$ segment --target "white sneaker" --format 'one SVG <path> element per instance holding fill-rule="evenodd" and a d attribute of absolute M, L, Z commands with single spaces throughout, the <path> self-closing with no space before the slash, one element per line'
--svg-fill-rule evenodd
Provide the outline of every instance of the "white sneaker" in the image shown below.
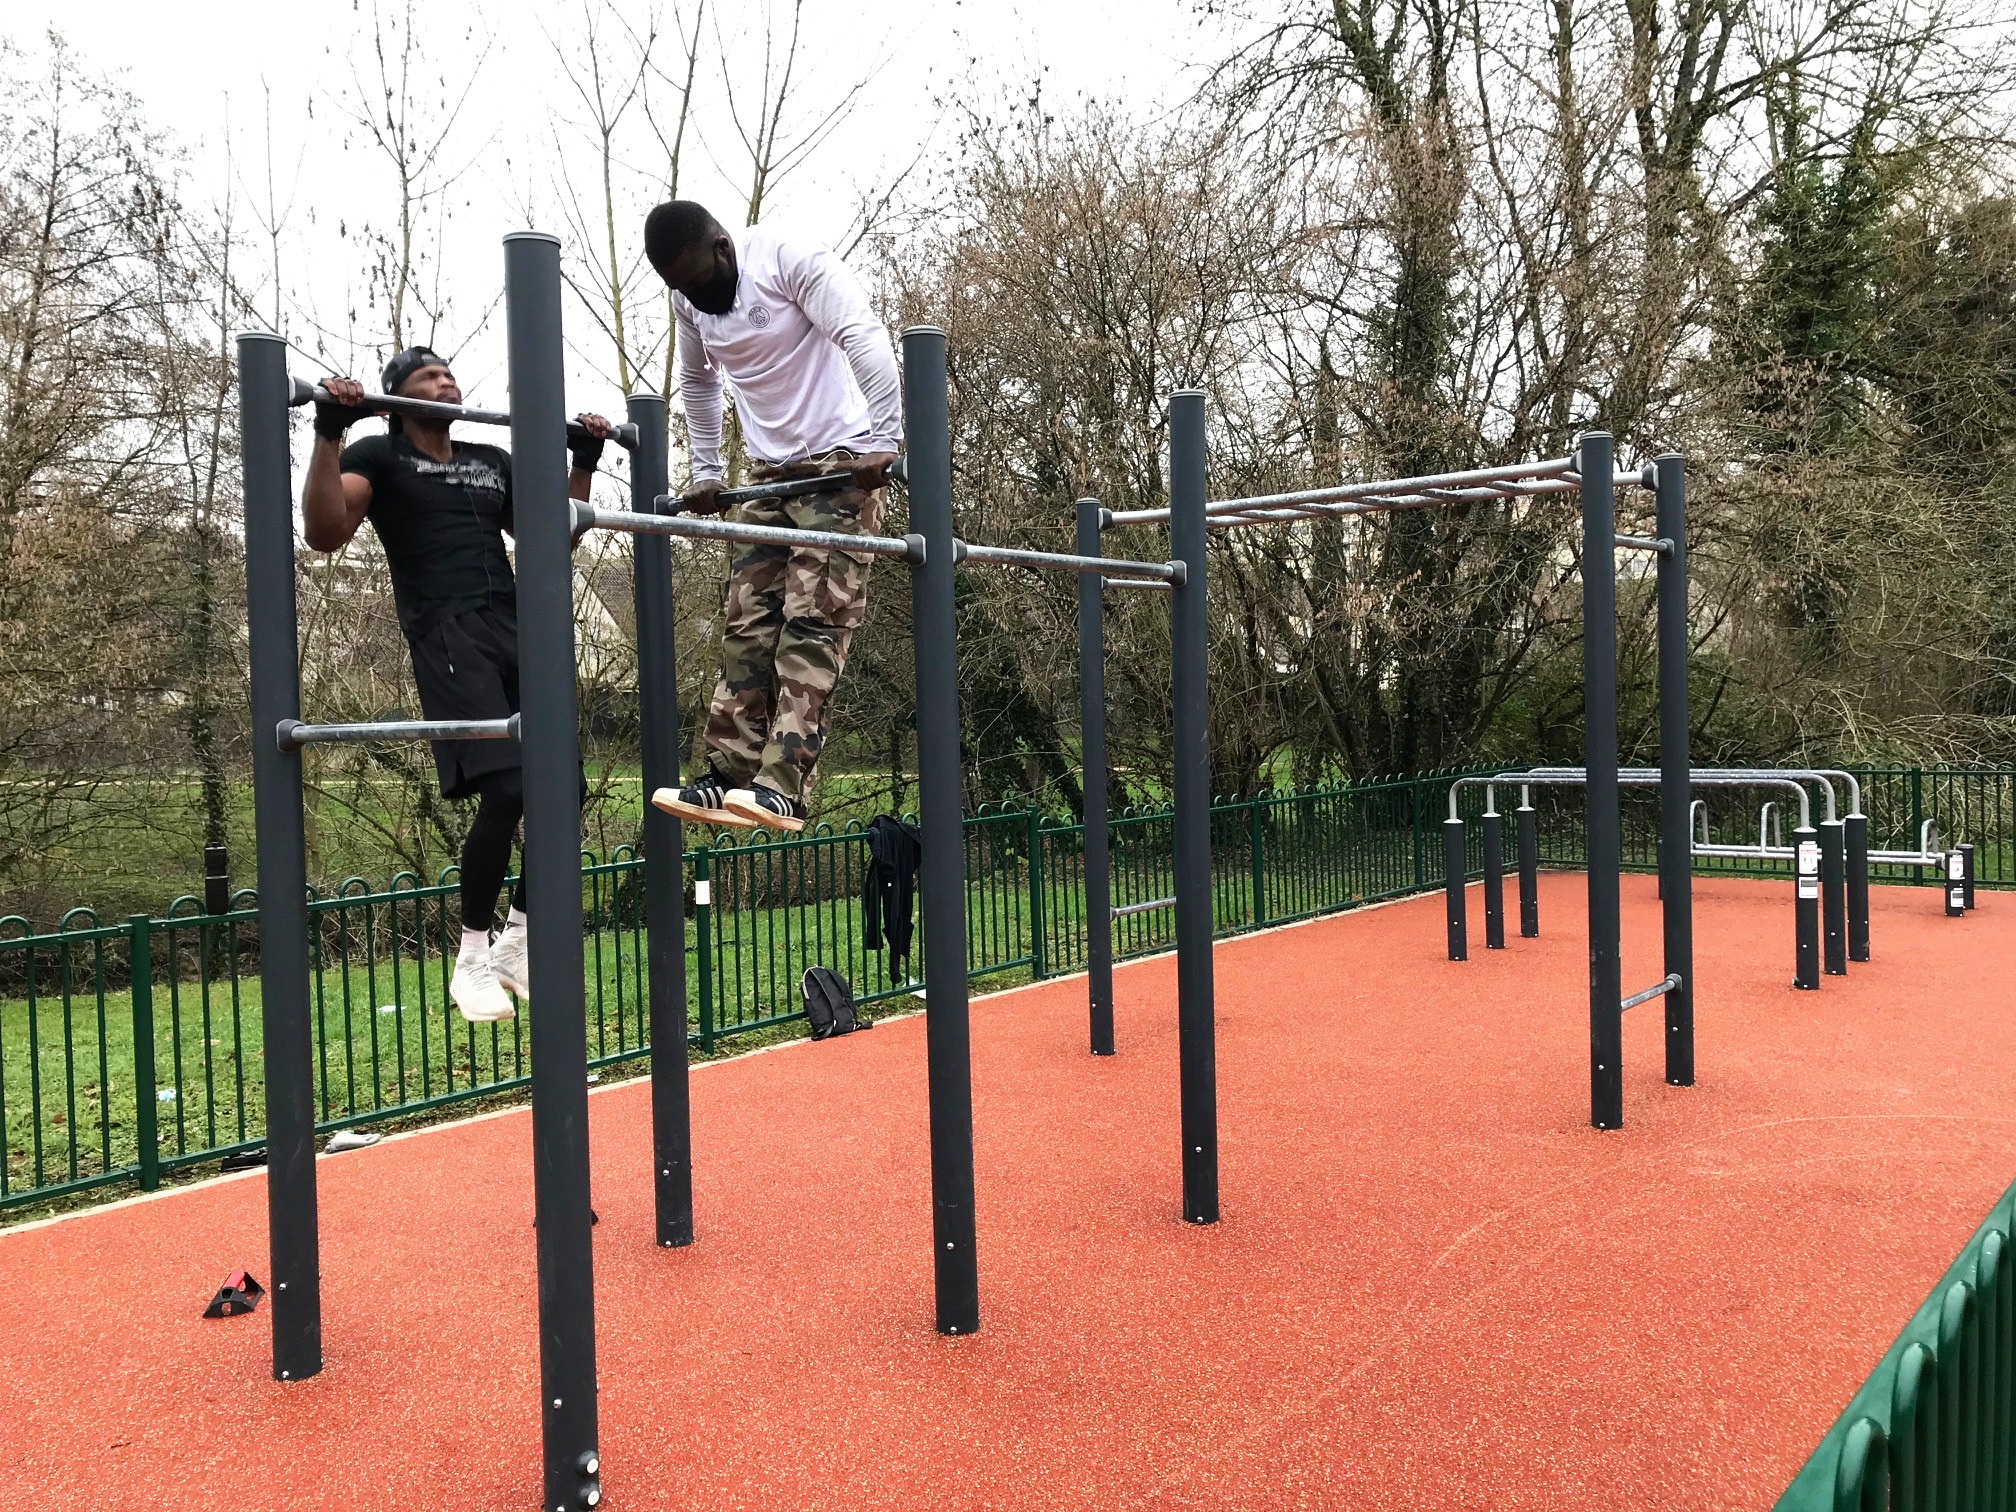
<path fill-rule="evenodd" d="M 458 959 L 450 984 L 450 995 L 465 1020 L 474 1023 L 494 1022 L 515 1017 L 515 1008 L 498 981 L 487 953 L 474 959 Z"/>
<path fill-rule="evenodd" d="M 528 933 L 525 927 L 508 924 L 491 945 L 489 956 L 490 965 L 499 984 L 523 1002 L 529 1000 Z"/>

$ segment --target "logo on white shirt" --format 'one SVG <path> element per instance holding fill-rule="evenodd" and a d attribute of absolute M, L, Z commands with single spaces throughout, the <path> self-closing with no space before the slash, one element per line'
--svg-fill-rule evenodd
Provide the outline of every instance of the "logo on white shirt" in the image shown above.
<path fill-rule="evenodd" d="M 750 325 L 758 329 L 767 328 L 771 320 L 771 312 L 765 307 L 757 306 L 747 311 L 747 318 Z"/>

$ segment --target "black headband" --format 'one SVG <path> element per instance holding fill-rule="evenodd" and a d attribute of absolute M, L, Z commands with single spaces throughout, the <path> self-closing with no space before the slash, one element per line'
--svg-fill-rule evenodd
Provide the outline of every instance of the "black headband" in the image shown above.
<path fill-rule="evenodd" d="M 402 384 L 419 370 L 430 365 L 447 365 L 444 359 L 429 348 L 415 345 L 400 352 L 384 368 L 381 379 L 381 392 L 390 395 L 397 395 Z"/>

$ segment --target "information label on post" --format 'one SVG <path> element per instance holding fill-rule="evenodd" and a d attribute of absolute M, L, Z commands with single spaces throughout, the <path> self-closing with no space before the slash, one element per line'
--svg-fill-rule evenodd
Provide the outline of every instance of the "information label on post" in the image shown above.
<path fill-rule="evenodd" d="M 1796 868 L 1797 878 L 1797 896 L 1801 899 L 1817 899 L 1820 894 L 1820 856 L 1818 843 L 1814 841 L 1801 841 L 1797 848 Z"/>

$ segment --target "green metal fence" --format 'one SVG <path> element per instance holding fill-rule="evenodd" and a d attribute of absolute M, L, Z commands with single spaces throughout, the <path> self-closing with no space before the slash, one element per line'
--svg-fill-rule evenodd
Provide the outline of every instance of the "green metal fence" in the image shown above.
<path fill-rule="evenodd" d="M 203 916 L 195 898 L 180 898 L 160 916 L 109 923 L 79 908 L 39 935 L 18 916 L 0 922 L 0 1207 L 121 1181 L 152 1188 L 162 1172 L 250 1149 L 264 1142 L 256 900 L 242 891 L 223 915 Z M 355 877 L 309 905 L 317 1120 L 325 1131 L 440 1107 L 525 1085 L 529 1051 L 526 1018 L 476 1027 L 461 1020 L 446 992 L 460 927 L 453 870 L 430 884 L 406 872 L 381 889 Z M 804 967 L 824 963 L 849 979 L 864 1004 L 905 997 L 922 985 L 863 941 L 861 897 L 868 857 L 865 833 L 849 827 L 697 846 L 686 853 L 688 1037 L 705 1052 L 740 1034 L 802 1018 L 798 982 Z M 1455 771 L 1219 801 L 1212 810 L 1214 927 L 1221 937 L 1439 886 L 1441 824 Z M 1082 968 L 1088 949 L 1081 826 L 1022 808 L 988 805 L 965 821 L 969 976 L 976 981 L 1024 974 L 1037 979 Z M 605 1068 L 648 1054 L 641 858 L 625 846 L 606 859 L 583 853 L 590 1068 Z M 1900 842 L 1925 814 L 1980 845 L 1978 873 L 1985 884 L 2016 880 L 2016 772 L 1900 771 L 1869 774 L 1872 843 Z M 1173 831 L 1166 809 L 1119 813 L 1111 822 L 1112 904 L 1156 901 L 1173 893 Z M 1581 864 L 1580 804 L 1540 794 L 1544 855 L 1549 864 Z M 1117 959 L 1173 948 L 1173 909 L 1133 913 L 1111 922 Z M 1627 810 L 1627 860 L 1651 864 L 1652 808 Z M 1483 789 L 1465 788 L 1460 809 L 1472 820 L 1482 812 Z M 1468 826 L 1473 874 L 1481 865 L 1481 826 Z"/>
<path fill-rule="evenodd" d="M 1963 1512 L 2016 1506 L 2016 1273 L 2011 1234 L 2016 1234 L 2016 1186 L 1997 1203 L 1775 1505 L 1778 1512 Z"/>

